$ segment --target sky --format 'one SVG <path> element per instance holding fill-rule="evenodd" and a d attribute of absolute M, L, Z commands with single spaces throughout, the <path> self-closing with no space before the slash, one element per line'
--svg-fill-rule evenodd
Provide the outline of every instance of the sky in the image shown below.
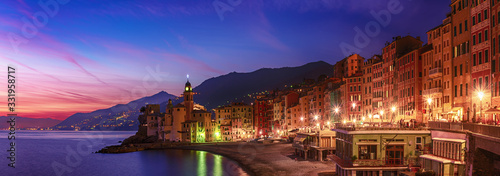
<path fill-rule="evenodd" d="M 194 87 L 201 84 L 204 80 L 233 72 L 249 72 L 262 68 L 294 67 L 321 60 L 333 64 L 351 53 L 357 53 L 366 58 L 379 54 L 386 41 L 391 41 L 394 36 L 419 36 L 426 42 L 426 31 L 440 24 L 450 10 L 449 1 L 421 0 L 353 0 L 201 0 L 197 1 L 181 0 L 150 0 L 146 1 L 118 0 L 40 0 L 13 0 L 0 2 L 0 79 L 7 83 L 7 67 L 11 66 L 15 68 L 16 113 L 21 117 L 64 119 L 77 112 L 89 112 L 154 94 L 162 90 L 175 95 L 181 95 L 187 74 Z M 0 116 L 8 114 L 6 85 L 0 92 L 5 103 L 0 104 Z"/>

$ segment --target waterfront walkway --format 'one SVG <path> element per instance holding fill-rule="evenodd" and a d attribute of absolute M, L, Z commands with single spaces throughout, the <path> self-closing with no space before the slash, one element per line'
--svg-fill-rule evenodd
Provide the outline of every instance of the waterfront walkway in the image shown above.
<path fill-rule="evenodd" d="M 298 159 L 297 161 L 291 144 L 271 144 L 249 143 L 241 142 L 239 143 L 226 143 L 214 145 L 213 144 L 207 145 L 185 146 L 179 148 L 184 149 L 208 151 L 209 152 L 222 155 L 232 159 L 239 163 L 248 172 L 252 175 L 279 175 L 277 176 L 294 175 L 298 176 L 307 175 L 312 175 L 316 176 L 320 173 L 325 172 L 334 172 L 335 168 L 333 161 L 307 161 Z M 225 167 L 225 169 L 232 169 L 229 167 Z"/>

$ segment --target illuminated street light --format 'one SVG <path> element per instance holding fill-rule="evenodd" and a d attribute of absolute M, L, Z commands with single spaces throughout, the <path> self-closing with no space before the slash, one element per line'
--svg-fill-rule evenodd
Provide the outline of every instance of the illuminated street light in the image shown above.
<path fill-rule="evenodd" d="M 481 102 L 483 97 L 484 97 L 484 93 L 482 92 L 478 92 L 478 97 L 480 100 Z"/>
<path fill-rule="evenodd" d="M 396 108 L 394 105 L 391 109 L 393 113 L 394 111 L 395 113 Z"/>
<path fill-rule="evenodd" d="M 431 112 L 431 108 L 432 98 L 428 98 L 427 100 L 429 107 L 428 105 L 429 109 L 429 119 L 433 118 L 432 117 Z"/>
<path fill-rule="evenodd" d="M 356 104 L 354 103 L 352 103 L 353 109 L 355 108 Z"/>
<path fill-rule="evenodd" d="M 339 112 L 339 108 L 335 108 L 335 112 L 338 113 Z"/>
<path fill-rule="evenodd" d="M 365 117 L 363 115 L 362 120 L 365 121 Z"/>
<path fill-rule="evenodd" d="M 480 91 L 479 93 L 478 91 L 478 97 L 480 100 L 480 113 L 479 120 L 482 116 L 482 100 L 484 96 L 484 92 Z"/>
<path fill-rule="evenodd" d="M 344 119 L 343 124 L 346 124 L 346 120 L 345 121 Z"/>
<path fill-rule="evenodd" d="M 314 115 L 315 120 L 319 119 L 318 118 L 317 114 L 315 117 Z"/>
<path fill-rule="evenodd" d="M 304 119 L 302 116 L 300 120 L 303 121 Z"/>
<path fill-rule="evenodd" d="M 327 122 L 327 125 L 330 125 L 330 122 Z"/>

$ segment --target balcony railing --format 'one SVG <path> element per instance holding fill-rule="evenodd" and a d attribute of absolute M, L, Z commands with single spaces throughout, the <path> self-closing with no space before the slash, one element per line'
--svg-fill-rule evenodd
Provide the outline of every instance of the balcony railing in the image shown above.
<path fill-rule="evenodd" d="M 442 68 L 438 67 L 430 70 L 429 71 L 429 77 L 433 78 L 434 77 L 442 76 Z"/>
<path fill-rule="evenodd" d="M 477 133 L 493 137 L 500 138 L 500 127 L 496 126 L 480 124 L 470 123 L 450 122 L 436 122 L 432 121 L 430 122 L 429 123 L 429 127 L 432 128 L 438 129 L 459 130 L 467 130 L 471 132 Z"/>
<path fill-rule="evenodd" d="M 438 94 L 442 94 L 442 88 L 440 87 L 436 87 L 434 88 L 430 88 L 426 90 L 423 91 L 423 95 L 427 95 Z"/>
<path fill-rule="evenodd" d="M 399 159 L 393 159 L 375 160 L 361 160 L 363 159 L 356 160 L 353 162 L 353 166 L 407 166 L 410 160 L 406 157 L 405 158 Z"/>

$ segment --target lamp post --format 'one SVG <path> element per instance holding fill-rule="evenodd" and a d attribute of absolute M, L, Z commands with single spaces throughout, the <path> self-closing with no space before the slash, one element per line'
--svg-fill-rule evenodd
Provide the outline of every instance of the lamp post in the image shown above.
<path fill-rule="evenodd" d="M 384 111 L 382 110 L 380 110 L 381 117 L 380 118 L 380 124 L 379 122 L 380 126 L 381 128 L 381 122 L 383 121 L 383 117 Z"/>
<path fill-rule="evenodd" d="M 481 120 L 482 116 L 482 100 L 484 96 L 484 93 L 482 92 L 478 92 L 478 97 L 480 100 L 480 105 L 479 112 L 480 110 L 480 115 L 478 119 Z"/>
<path fill-rule="evenodd" d="M 394 120 L 394 116 L 396 115 L 394 115 L 396 108 L 394 105 L 391 109 L 392 111 L 391 125 Z"/>
<path fill-rule="evenodd" d="M 431 113 L 431 108 L 432 98 L 428 98 L 427 100 L 429 108 L 428 106 L 428 110 L 429 110 L 428 120 L 431 120 L 431 116 L 432 118 Z"/>
<path fill-rule="evenodd" d="M 335 113 L 338 120 L 338 118 L 339 108 L 335 108 Z M 334 121 L 335 123 L 335 120 Z"/>
<path fill-rule="evenodd" d="M 300 118 L 301 124 L 302 128 L 304 126 L 303 121 L 304 121 L 304 117 L 302 117 Z"/>
<path fill-rule="evenodd" d="M 352 111 L 351 111 L 353 115 L 353 118 L 355 118 L 355 114 L 354 113 L 356 105 L 355 103 L 352 103 L 352 107 L 353 107 Z"/>

